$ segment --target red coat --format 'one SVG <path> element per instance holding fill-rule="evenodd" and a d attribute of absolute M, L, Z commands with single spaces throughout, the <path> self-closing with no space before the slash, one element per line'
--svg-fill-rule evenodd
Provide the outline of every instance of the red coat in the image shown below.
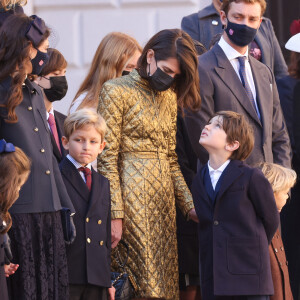
<path fill-rule="evenodd" d="M 270 296 L 270 300 L 293 300 L 293 298 L 290 286 L 288 270 L 288 264 L 285 253 L 282 240 L 278 229 L 275 234 L 269 247 L 271 266 L 272 277 L 274 286 L 274 295 Z"/>

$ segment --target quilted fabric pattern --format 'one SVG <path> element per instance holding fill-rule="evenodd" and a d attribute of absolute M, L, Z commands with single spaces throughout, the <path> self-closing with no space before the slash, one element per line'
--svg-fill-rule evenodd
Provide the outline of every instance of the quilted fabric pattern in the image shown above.
<path fill-rule="evenodd" d="M 107 122 L 108 131 L 106 136 L 107 146 L 98 159 L 98 170 L 109 179 L 111 184 L 112 218 L 123 218 L 123 239 L 130 245 L 130 253 L 127 265 L 129 270 L 135 278 L 139 288 L 138 296 L 155 298 L 178 299 L 178 277 L 177 254 L 175 196 L 181 210 L 185 215 L 193 206 L 192 197 L 186 185 L 178 165 L 175 151 L 177 107 L 176 96 L 173 91 L 155 92 L 148 85 L 147 81 L 141 78 L 137 71 L 133 71 L 130 75 L 106 82 L 101 90 L 98 110 Z"/>

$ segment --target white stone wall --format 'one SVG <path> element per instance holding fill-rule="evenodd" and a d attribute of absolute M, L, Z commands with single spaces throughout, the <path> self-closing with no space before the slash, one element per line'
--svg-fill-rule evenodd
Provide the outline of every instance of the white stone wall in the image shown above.
<path fill-rule="evenodd" d="M 65 98 L 61 101 L 54 104 L 56 109 L 66 114 L 70 104 L 74 96 L 85 76 L 88 70 L 91 61 L 101 39 L 108 33 L 114 31 L 120 31 L 133 36 L 137 39 L 142 46 L 148 41 L 150 37 L 160 30 L 168 28 L 180 28 L 181 18 L 195 12 L 209 4 L 211 0 L 29 0 L 25 10 L 28 14 L 36 14 L 44 19 L 49 26 L 55 30 L 57 37 L 55 47 L 62 52 L 68 62 L 67 77 L 69 85 L 69 89 Z"/>

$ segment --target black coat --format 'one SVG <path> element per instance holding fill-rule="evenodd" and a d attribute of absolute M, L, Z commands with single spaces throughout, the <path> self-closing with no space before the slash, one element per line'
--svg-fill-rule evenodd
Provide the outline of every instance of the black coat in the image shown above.
<path fill-rule="evenodd" d="M 197 231 L 197 224 L 192 221 L 186 221 L 186 219 L 183 215 L 178 207 L 176 207 L 177 215 L 176 214 L 177 224 L 178 257 L 179 267 L 179 272 L 197 275 L 199 274 L 199 255 L 198 253 L 199 249 Z M 176 147 L 176 151 L 181 171 L 188 186 L 190 189 L 197 170 L 197 157 L 192 148 L 184 121 L 183 117 L 178 113 L 177 120 Z"/>
<path fill-rule="evenodd" d="M 268 245 L 277 229 L 279 224 L 279 215 L 277 210 L 271 185 L 259 169 L 251 168 L 242 162 L 232 160 L 222 174 L 222 179 L 219 191 L 216 197 L 214 207 L 203 184 L 202 171 L 207 165 L 201 168 L 193 181 L 192 190 L 196 212 L 199 219 L 198 229 L 199 233 L 200 259 L 200 275 L 203 300 L 214 299 L 214 295 L 224 296 L 259 295 L 272 295 L 274 292 L 271 273 Z"/>
<path fill-rule="evenodd" d="M 13 213 L 29 213 L 52 212 L 57 211 L 64 207 L 70 208 L 72 212 L 75 212 L 71 201 L 64 185 L 58 166 L 57 162 L 53 154 L 53 149 L 51 143 L 50 133 L 46 117 L 46 110 L 41 89 L 33 82 L 26 78 L 25 84 L 22 88 L 23 92 L 23 99 L 19 106 L 15 107 L 18 118 L 18 123 L 6 123 L 3 117 L 7 115 L 7 111 L 5 107 L 0 107 L 0 139 L 4 139 L 8 142 L 12 143 L 22 149 L 31 159 L 32 164 L 31 168 L 31 172 L 28 179 L 21 189 L 19 198 L 13 205 L 9 211 Z M 5 103 L 8 92 L 11 86 L 11 79 L 8 78 L 0 83 L 0 104 Z"/>
<path fill-rule="evenodd" d="M 57 129 L 59 140 L 61 150 L 61 154 L 55 140 L 53 134 L 51 134 L 51 141 L 53 149 L 54 156 L 55 156 L 59 164 L 68 153 L 68 151 L 64 149 L 61 139 L 64 134 L 64 126 L 63 128 L 64 122 L 67 116 L 57 111 L 54 111 L 54 115 Z"/>
<path fill-rule="evenodd" d="M 76 238 L 73 244 L 67 247 L 67 255 L 70 284 L 90 284 L 105 287 L 111 287 L 110 272 L 111 233 L 111 215 L 110 192 L 109 181 L 102 175 L 92 170 L 92 187 L 90 193 L 87 187 L 76 167 L 70 162 L 68 158 L 64 158 L 60 164 L 60 168 L 67 190 L 76 210 L 74 221 L 76 228 Z"/>

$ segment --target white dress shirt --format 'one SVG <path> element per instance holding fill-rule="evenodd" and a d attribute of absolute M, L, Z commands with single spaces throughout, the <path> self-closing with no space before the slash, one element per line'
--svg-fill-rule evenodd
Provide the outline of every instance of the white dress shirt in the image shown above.
<path fill-rule="evenodd" d="M 48 111 L 46 111 L 46 114 L 47 120 L 48 122 L 49 116 L 49 114 L 52 114 L 55 118 L 54 111 L 53 105 L 48 113 Z M 49 123 L 47 122 L 48 126 L 48 127 L 51 133 L 51 129 Z"/>
<path fill-rule="evenodd" d="M 218 44 L 221 47 L 225 54 L 227 58 L 230 62 L 239 78 L 241 80 L 239 73 L 239 63 L 237 57 L 244 56 L 246 57 L 245 64 L 245 70 L 247 79 L 254 99 L 257 112 L 259 112 L 259 111 L 256 98 L 256 90 L 255 86 L 252 72 L 248 56 L 248 46 L 244 55 L 242 55 L 228 44 L 224 39 L 222 36 Z"/>
<path fill-rule="evenodd" d="M 219 179 L 223 172 L 230 162 L 230 160 L 228 160 L 217 169 L 216 170 L 214 169 L 210 166 L 210 162 L 208 160 L 208 167 L 209 173 L 211 180 L 212 185 L 214 190 L 215 190 L 215 188 Z"/>
<path fill-rule="evenodd" d="M 77 170 L 81 167 L 83 167 L 80 163 L 75 160 L 69 153 L 66 157 L 68 158 L 70 162 L 74 165 Z M 86 181 L 84 173 L 82 171 L 78 171 L 83 179 L 86 184 Z M 91 171 L 91 163 L 90 163 L 85 166 L 85 167 L 89 168 Z"/>

